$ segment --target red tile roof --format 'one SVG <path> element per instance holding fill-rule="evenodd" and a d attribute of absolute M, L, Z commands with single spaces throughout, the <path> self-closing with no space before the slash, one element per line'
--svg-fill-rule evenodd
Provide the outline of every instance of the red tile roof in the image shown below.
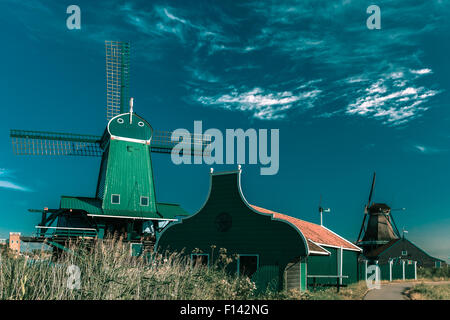
<path fill-rule="evenodd" d="M 341 237 L 325 227 L 293 217 L 270 210 L 263 208 L 257 206 L 251 205 L 253 209 L 262 213 L 271 214 L 276 218 L 289 222 L 298 228 L 303 235 L 309 240 L 314 242 L 320 245 L 327 245 L 331 246 L 342 247 L 346 249 L 356 250 L 360 251 L 361 249 L 355 245 Z"/>

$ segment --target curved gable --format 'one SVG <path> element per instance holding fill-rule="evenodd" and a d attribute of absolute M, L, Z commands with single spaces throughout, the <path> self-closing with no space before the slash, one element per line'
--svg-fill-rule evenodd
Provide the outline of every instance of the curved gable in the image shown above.
<path fill-rule="evenodd" d="M 241 170 L 234 172 L 211 174 L 210 192 L 204 205 L 197 213 L 167 228 L 160 236 L 156 245 L 157 250 L 169 249 L 179 251 L 184 249 L 187 254 L 197 248 L 206 253 L 212 253 L 211 246 L 215 246 L 217 252 L 219 248 L 226 248 L 229 254 L 258 254 L 261 265 L 285 265 L 295 257 L 308 255 L 308 249 L 305 238 L 297 228 L 288 222 L 280 220 L 269 214 L 259 212 L 249 205 L 242 193 L 240 183 Z"/>

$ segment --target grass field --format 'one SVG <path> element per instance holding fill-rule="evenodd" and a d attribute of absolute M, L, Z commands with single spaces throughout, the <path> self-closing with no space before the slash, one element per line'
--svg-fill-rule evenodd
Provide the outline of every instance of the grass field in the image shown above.
<path fill-rule="evenodd" d="M 223 251 L 213 265 L 208 268 L 201 266 L 194 266 L 182 254 L 153 255 L 150 262 L 131 256 L 129 247 L 120 241 L 101 241 L 92 248 L 74 247 L 75 255 L 69 254 L 64 255 L 56 262 L 45 260 L 32 260 L 21 256 L 17 257 L 3 253 L 0 257 L 0 299 L 29 300 L 50 300 L 83 299 L 92 300 L 139 299 L 154 300 L 165 299 L 210 300 L 221 299 L 226 300 L 261 299 L 361 299 L 366 290 L 365 282 L 354 284 L 342 289 L 339 295 L 334 288 L 312 292 L 287 291 L 275 292 L 271 291 L 257 292 L 255 284 L 246 277 L 240 277 L 227 273 L 224 267 L 233 260 Z M 75 281 L 79 272 L 79 282 Z"/>
<path fill-rule="evenodd" d="M 417 285 L 412 289 L 408 292 L 408 296 L 413 300 L 450 300 L 450 284 L 442 284 L 438 285 L 434 284 L 426 284 L 422 283 Z"/>

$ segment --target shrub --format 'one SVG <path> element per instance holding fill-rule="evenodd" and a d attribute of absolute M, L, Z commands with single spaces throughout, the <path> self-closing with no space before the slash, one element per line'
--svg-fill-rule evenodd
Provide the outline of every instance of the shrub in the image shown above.
<path fill-rule="evenodd" d="M 444 280 L 448 280 L 450 277 L 450 270 L 447 265 L 444 267 L 439 268 L 429 267 L 427 268 L 421 267 L 417 269 L 417 274 L 418 278 L 423 279 Z"/>

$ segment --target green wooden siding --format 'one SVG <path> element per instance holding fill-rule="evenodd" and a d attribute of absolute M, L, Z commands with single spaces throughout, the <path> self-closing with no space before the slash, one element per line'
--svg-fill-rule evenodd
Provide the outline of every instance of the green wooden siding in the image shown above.
<path fill-rule="evenodd" d="M 102 203 L 101 199 L 82 197 L 76 197 L 62 196 L 61 199 L 60 208 L 65 209 L 69 209 L 82 210 L 88 213 L 93 214 L 103 214 L 101 207 L 101 203 Z"/>
<path fill-rule="evenodd" d="M 378 265 L 380 269 L 380 276 L 381 280 L 391 281 L 390 280 L 390 267 L 389 262 L 388 264 Z"/>
<path fill-rule="evenodd" d="M 364 261 L 360 261 L 362 262 L 358 262 L 358 281 L 367 279 L 366 278 L 366 265 Z"/>
<path fill-rule="evenodd" d="M 138 217 L 153 217 L 156 212 L 156 202 L 150 154 L 150 146 L 143 144 L 117 140 L 110 140 L 104 195 L 102 209 L 109 211 L 110 215 L 122 216 L 124 211 L 131 211 Z M 111 204 L 111 197 L 114 193 L 120 195 L 120 204 Z M 149 197 L 148 206 L 140 206 L 140 196 Z"/>
<path fill-rule="evenodd" d="M 330 256 L 324 256 L 320 255 L 314 256 L 308 256 L 307 261 L 307 266 L 308 276 L 317 275 L 337 275 L 338 271 L 337 266 L 338 268 L 337 260 L 338 262 L 337 252 L 337 248 L 327 247 L 323 247 L 330 252 Z M 336 279 L 331 279 L 317 278 L 315 283 L 320 284 L 329 283 L 331 282 L 336 283 Z M 308 285 L 312 285 L 314 279 L 308 278 Z"/>
<path fill-rule="evenodd" d="M 405 279 L 415 279 L 415 265 L 413 261 L 411 264 L 408 264 L 408 262 L 406 262 L 405 267 Z"/>
<path fill-rule="evenodd" d="M 263 289 L 269 285 L 281 289 L 283 285 L 283 276 L 286 265 L 296 257 L 307 255 L 306 244 L 302 236 L 295 227 L 285 222 L 277 220 L 272 220 L 272 216 L 257 213 L 248 207 L 243 200 L 239 192 L 240 186 L 238 181 L 240 173 L 235 173 L 212 175 L 212 183 L 209 197 L 203 208 L 196 214 L 170 226 L 160 236 L 157 243 L 157 250 L 162 251 L 168 249 L 174 251 L 185 250 L 185 254 L 189 254 L 197 248 L 204 253 L 210 253 L 213 261 L 217 260 L 219 248 L 226 248 L 228 255 L 239 254 L 259 254 L 259 269 L 253 276 L 257 283 L 259 289 Z M 216 246 L 214 250 L 210 246 Z"/>
<path fill-rule="evenodd" d="M 330 256 L 309 256 L 307 266 L 308 276 L 317 275 L 332 275 L 336 276 L 339 275 L 339 257 L 338 252 L 340 249 L 323 245 L 323 247 L 330 252 Z M 344 276 L 349 276 L 341 281 L 344 284 L 350 284 L 358 281 L 359 276 L 358 273 L 358 260 L 359 252 L 350 250 L 343 249 L 342 274 Z M 316 278 L 316 284 L 336 283 L 336 278 Z M 314 279 L 308 278 L 308 285 L 312 285 Z"/>
<path fill-rule="evenodd" d="M 178 204 L 162 203 L 157 203 L 156 205 L 158 214 L 162 215 L 164 218 L 169 219 L 174 219 L 178 217 L 185 216 L 189 216 L 189 214 L 182 208 Z"/>
<path fill-rule="evenodd" d="M 360 253 L 355 251 L 347 250 L 343 249 L 343 274 L 344 275 L 349 277 L 345 279 L 343 279 L 343 284 L 349 284 L 353 283 L 358 282 L 359 279 L 358 274 L 358 257 Z"/>
<path fill-rule="evenodd" d="M 401 263 L 396 264 L 395 262 L 392 266 L 392 280 L 394 280 L 403 279 L 403 268 Z"/>

